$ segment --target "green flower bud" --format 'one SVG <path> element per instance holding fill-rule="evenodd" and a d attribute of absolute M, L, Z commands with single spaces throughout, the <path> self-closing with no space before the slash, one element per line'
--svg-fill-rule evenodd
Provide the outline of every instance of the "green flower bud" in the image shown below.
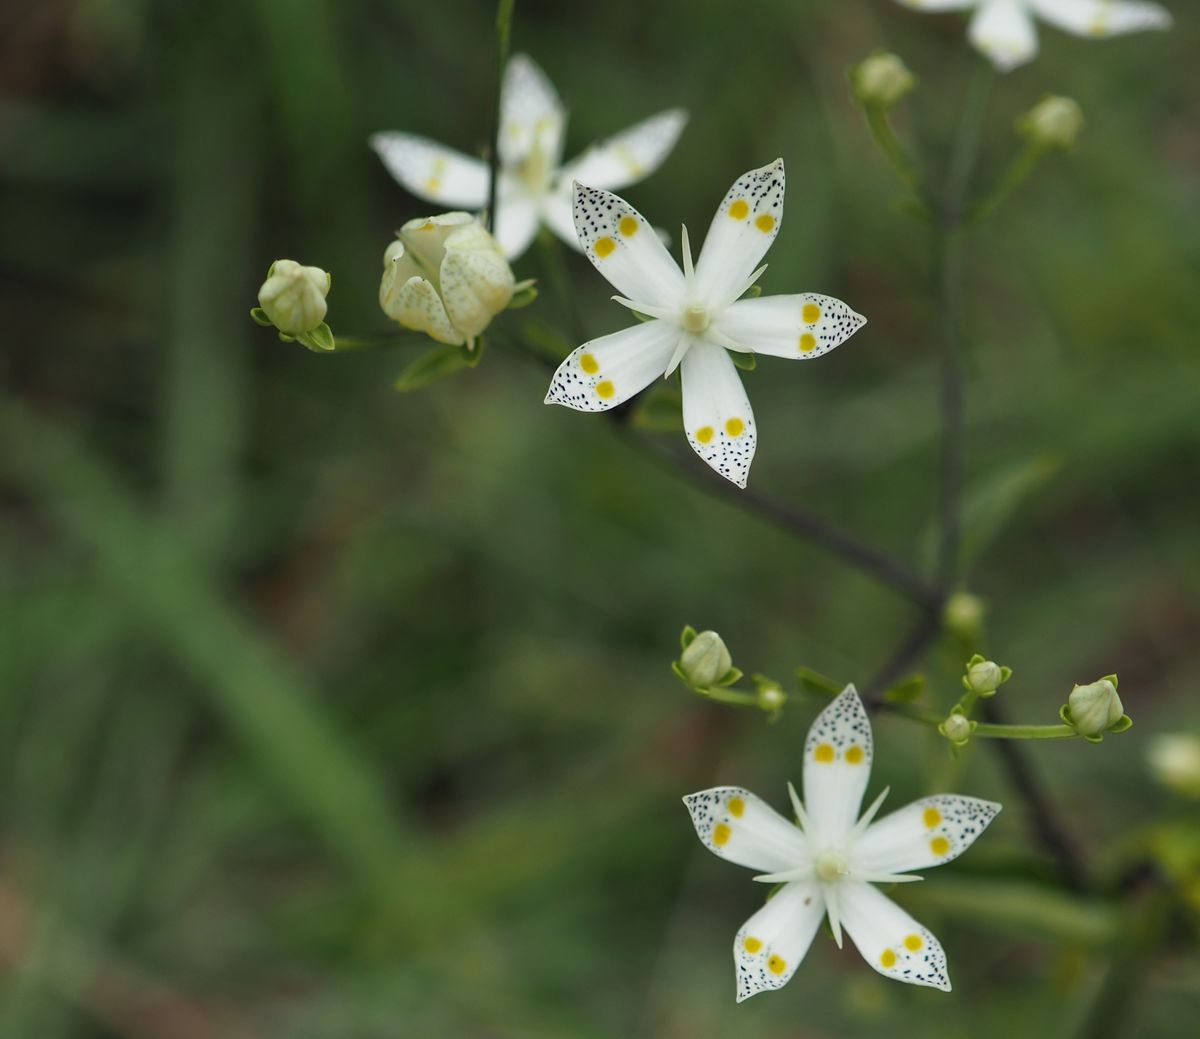
<path fill-rule="evenodd" d="M 985 698 L 994 695 L 999 686 L 1008 681 L 1012 673 L 1010 668 L 999 665 L 977 654 L 968 661 L 966 673 L 963 678 L 963 684 L 966 689 Z"/>
<path fill-rule="evenodd" d="M 1151 772 L 1159 783 L 1181 796 L 1200 800 L 1200 736 L 1176 733 L 1156 736 L 1149 743 L 1147 757 Z"/>
<path fill-rule="evenodd" d="M 956 746 L 960 747 L 966 745 L 970 738 L 977 723 L 972 722 L 962 713 L 954 710 L 938 727 L 938 731 L 947 739 Z"/>
<path fill-rule="evenodd" d="M 948 599 L 944 608 L 943 620 L 947 628 L 953 634 L 968 641 L 973 641 L 979 638 L 982 628 L 985 609 L 982 600 L 972 594 L 964 592 L 956 592 Z"/>
<path fill-rule="evenodd" d="M 281 259 L 272 264 L 266 280 L 259 289 L 258 300 L 264 317 L 281 332 L 294 337 L 315 331 L 323 323 L 327 310 L 326 298 L 331 286 L 331 276 L 320 268 L 302 265 L 293 260 Z"/>
<path fill-rule="evenodd" d="M 1097 739 L 1121 720 L 1124 712 L 1116 687 L 1116 676 L 1109 676 L 1085 686 L 1075 685 L 1063 713 L 1063 719 L 1085 738 Z"/>
<path fill-rule="evenodd" d="M 889 109 L 915 88 L 917 79 L 897 55 L 885 52 L 876 52 L 852 69 L 850 75 L 852 86 L 856 97 L 863 105 L 878 105 Z"/>
<path fill-rule="evenodd" d="M 1084 117 L 1080 106 L 1071 98 L 1053 95 L 1048 95 L 1017 121 L 1017 127 L 1020 134 L 1032 143 L 1048 150 L 1070 151 L 1074 149 L 1077 138 L 1084 125 Z"/>
<path fill-rule="evenodd" d="M 683 676 L 692 685 L 701 688 L 705 688 L 715 685 L 729 672 L 732 666 L 731 656 L 721 637 L 715 631 L 702 631 L 694 637 L 683 651 L 679 663 Z"/>

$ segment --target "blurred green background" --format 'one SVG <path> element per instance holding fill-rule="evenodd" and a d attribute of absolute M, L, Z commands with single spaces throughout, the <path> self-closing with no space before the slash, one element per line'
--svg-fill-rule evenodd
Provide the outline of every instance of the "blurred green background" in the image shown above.
<path fill-rule="evenodd" d="M 1049 90 L 1078 98 L 1089 120 L 1077 154 L 1047 160 L 1015 202 L 969 241 L 971 588 L 988 603 L 987 651 L 1017 671 L 1002 695 L 1011 717 L 1051 723 L 1072 685 L 1117 670 L 1134 730 L 1104 742 L 1031 745 L 1032 760 L 1096 877 L 1096 891 L 1064 901 L 987 746 L 951 761 L 937 736 L 881 717 L 873 789 L 892 785 L 891 805 L 947 787 L 1006 802 L 1006 811 L 970 855 L 901 894 L 947 947 L 954 995 L 893 985 L 821 935 L 787 989 L 735 1007 L 729 942 L 762 893 L 697 843 L 679 796 L 732 781 L 783 805 L 815 704 L 771 725 L 694 699 L 667 670 L 683 623 L 721 630 L 741 667 L 787 678 L 798 663 L 864 683 L 916 616 L 895 594 L 663 471 L 601 420 L 542 405 L 547 371 L 495 345 L 479 368 L 412 396 L 390 389 L 414 348 L 321 358 L 254 326 L 246 315 L 269 262 L 284 255 L 333 270 L 330 321 L 340 334 L 387 331 L 376 303 L 380 258 L 395 226 L 430 209 L 395 186 L 364 142 L 377 129 L 407 129 L 477 153 L 488 136 L 494 85 L 493 5 L 475 0 L 209 0 L 50 0 L 0 4 L 0 533 L 0 1036 L 13 1039 L 707 1037 L 1179 1035 L 1200 994 L 1194 918 L 1175 900 L 1168 942 L 1149 956 L 1124 923 L 1147 913 L 1142 872 L 1199 903 L 1195 808 L 1154 786 L 1145 764 L 1147 735 L 1200 727 L 1195 680 L 1200 614 L 1200 354 L 1200 98 L 1195 70 L 1200 12 L 1175 0 L 1176 30 L 1091 43 L 1045 29 L 1037 63 L 996 80 L 982 145 L 980 181 L 993 181 L 1017 147 L 1013 120 Z M 761 436 L 752 485 L 807 506 L 920 567 L 929 564 L 937 456 L 936 307 L 930 302 L 928 234 L 895 207 L 900 193 L 849 99 L 844 69 L 880 45 L 898 51 L 923 82 L 898 119 L 939 177 L 974 63 L 959 16 L 916 15 L 887 0 L 571 4 L 519 0 L 513 42 L 544 67 L 570 106 L 567 154 L 668 106 L 688 107 L 692 121 L 662 171 L 625 194 L 655 222 L 699 231 L 736 175 L 782 154 L 790 174 L 785 223 L 763 282 L 766 293 L 811 290 L 842 296 L 871 322 L 849 345 L 812 367 L 766 361 L 746 378 Z M 570 254 L 565 272 L 589 336 L 628 323 L 587 261 Z M 946 647 L 928 657 L 932 705 L 952 704 L 963 656 Z M 550 293 L 503 321 L 564 325 Z M 516 265 L 518 278 L 545 273 L 534 252 Z"/>

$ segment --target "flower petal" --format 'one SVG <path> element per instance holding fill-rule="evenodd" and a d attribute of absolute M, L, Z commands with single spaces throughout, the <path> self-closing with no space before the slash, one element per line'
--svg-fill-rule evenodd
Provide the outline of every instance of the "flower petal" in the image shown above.
<path fill-rule="evenodd" d="M 484 162 L 455 151 L 424 137 L 398 132 L 385 132 L 372 135 L 370 145 L 378 154 L 391 175 L 409 192 L 418 197 L 457 208 L 480 209 L 486 205 L 488 193 L 488 167 Z"/>
<path fill-rule="evenodd" d="M 551 166 L 556 166 L 560 160 L 565 122 L 565 113 L 557 92 L 542 70 L 527 55 L 517 54 L 511 58 L 506 68 L 501 90 L 501 125 L 498 151 L 503 165 L 509 167 L 518 165 L 538 147 Z"/>
<path fill-rule="evenodd" d="M 476 221 L 452 233 L 446 240 L 440 275 L 441 292 L 446 312 L 454 327 L 470 339 L 482 333 L 494 316 L 506 307 L 514 292 L 514 275 L 492 236 Z"/>
<path fill-rule="evenodd" d="M 898 0 L 901 4 L 912 9 L 929 12 L 936 12 L 972 8 L 978 5 L 979 0 Z"/>
<path fill-rule="evenodd" d="M 419 276 L 412 276 L 400 287 L 385 309 L 388 316 L 403 326 L 412 330 L 425 333 L 437 341 L 450 345 L 463 345 L 465 338 L 451 323 L 441 298 L 431 282 Z"/>
<path fill-rule="evenodd" d="M 790 359 L 809 359 L 821 356 L 838 346 L 866 323 L 866 319 L 837 299 L 813 293 L 739 300 L 726 308 L 716 323 L 716 330 L 749 352 L 767 354 Z"/>
<path fill-rule="evenodd" d="M 1036 55 L 1038 47 L 1035 24 L 1023 0 L 983 0 L 981 7 L 970 23 L 968 33 L 972 44 L 991 59 L 998 69 L 1006 72 L 1031 60 Z"/>
<path fill-rule="evenodd" d="M 714 216 L 696 265 L 696 286 L 698 297 L 714 309 L 730 302 L 745 289 L 746 281 L 777 236 L 783 215 L 784 167 L 782 158 L 770 164 L 745 173 L 730 188 Z"/>
<path fill-rule="evenodd" d="M 753 413 L 735 366 L 725 349 L 702 339 L 695 339 L 681 362 L 684 427 L 688 440 L 694 450 L 712 469 L 744 489 L 756 448 L 757 436 Z"/>
<path fill-rule="evenodd" d="M 684 109 L 672 109 L 657 114 L 616 135 L 592 146 L 579 157 L 566 165 L 559 175 L 567 185 L 576 180 L 595 187 L 616 190 L 645 178 L 658 168 L 673 148 L 687 121 L 688 115 Z"/>
<path fill-rule="evenodd" d="M 998 803 L 957 795 L 938 795 L 920 799 L 873 823 L 854 846 L 851 871 L 873 874 L 889 874 L 945 864 L 955 858 L 969 847 L 1002 809 Z"/>
<path fill-rule="evenodd" d="M 497 201 L 497 217 L 495 229 L 495 236 L 507 258 L 516 259 L 527 250 L 537 232 L 539 215 L 538 206 L 533 200 L 522 194 L 504 192 Z M 505 178 L 501 175 L 502 186 Z"/>
<path fill-rule="evenodd" d="M 884 976 L 907 983 L 937 988 L 947 992 L 951 990 L 944 951 L 933 934 L 897 905 L 869 884 L 847 879 L 838 886 L 842 925 L 867 963 Z"/>
<path fill-rule="evenodd" d="M 817 883 L 809 881 L 787 883 L 757 912 L 747 920 L 736 936 L 733 952 L 736 966 L 737 999 L 739 1003 L 760 992 L 781 988 L 792 976 L 808 950 L 824 915 L 825 907 Z"/>
<path fill-rule="evenodd" d="M 1029 0 L 1029 6 L 1044 20 L 1066 31 L 1083 36 L 1109 36 L 1149 29 L 1167 29 L 1173 25 L 1173 19 L 1169 11 L 1157 3 L 1114 0 Z"/>
<path fill-rule="evenodd" d="M 850 685 L 817 716 L 810 729 L 805 746 L 803 780 L 805 808 L 821 842 L 837 843 L 853 830 L 869 777 L 873 758 L 873 740 L 870 722 L 854 686 Z"/>
<path fill-rule="evenodd" d="M 662 375 L 681 335 L 680 329 L 671 322 L 652 320 L 588 342 L 575 350 L 562 362 L 552 378 L 545 403 L 562 405 L 578 411 L 591 412 L 605 411 L 624 402 Z"/>
<path fill-rule="evenodd" d="M 657 307 L 671 307 L 679 305 L 685 292 L 683 274 L 655 233 L 654 229 L 639 212 L 618 196 L 577 182 L 574 188 L 574 220 L 579 242 L 585 254 L 610 283 L 631 300 Z"/>
<path fill-rule="evenodd" d="M 755 870 L 781 871 L 797 867 L 810 856 L 807 842 L 799 828 L 749 791 L 738 787 L 717 787 L 685 796 L 683 800 L 689 811 L 698 836 L 708 849 L 720 857 Z"/>

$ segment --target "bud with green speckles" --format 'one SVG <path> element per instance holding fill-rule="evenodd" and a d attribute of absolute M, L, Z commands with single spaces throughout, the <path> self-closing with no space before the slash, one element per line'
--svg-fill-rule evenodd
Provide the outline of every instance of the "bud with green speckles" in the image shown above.
<path fill-rule="evenodd" d="M 280 259 L 273 263 L 258 293 L 259 307 L 251 309 L 250 316 L 259 325 L 276 327 L 285 340 L 299 340 L 311 350 L 334 350 L 334 338 L 324 319 L 327 312 L 326 298 L 331 288 L 331 274 L 317 267 L 302 265 L 290 259 Z"/>

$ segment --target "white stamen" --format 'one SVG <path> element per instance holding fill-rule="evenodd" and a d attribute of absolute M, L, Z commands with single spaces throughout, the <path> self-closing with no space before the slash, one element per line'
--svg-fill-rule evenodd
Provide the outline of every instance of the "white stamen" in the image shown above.
<path fill-rule="evenodd" d="M 826 911 L 836 944 L 840 950 L 843 944 L 839 901 L 836 885 L 828 885 L 823 890 L 826 906 Z"/>
<path fill-rule="evenodd" d="M 693 304 L 688 306 L 682 311 L 681 324 L 685 331 L 696 334 L 704 333 L 709 328 L 710 318 L 707 309 L 699 305 Z"/>
<path fill-rule="evenodd" d="M 788 786 L 788 792 L 796 818 L 801 829 L 807 835 L 811 835 L 811 823 L 800 798 L 793 784 L 789 781 Z"/>
<path fill-rule="evenodd" d="M 635 301 L 615 294 L 610 298 L 621 305 L 637 313 L 656 319 L 668 318 L 675 313 L 672 309 Z"/>
<path fill-rule="evenodd" d="M 844 854 L 837 850 L 830 849 L 821 853 L 814 861 L 814 867 L 817 877 L 821 880 L 827 882 L 833 882 L 847 875 L 849 871 L 847 860 Z"/>
<path fill-rule="evenodd" d="M 685 278 L 688 287 L 690 288 L 694 278 L 694 269 L 692 256 L 690 246 L 690 241 L 686 225 L 681 225 L 681 232 L 682 254 Z"/>
<path fill-rule="evenodd" d="M 908 883 L 924 880 L 922 876 L 910 874 L 862 873 L 852 872 L 853 879 L 869 883 L 878 884 L 901 883 Z"/>
<path fill-rule="evenodd" d="M 890 786 L 885 788 L 858 821 L 850 835 L 848 843 L 852 842 L 862 835 L 876 815 L 883 802 L 890 792 Z"/>
<path fill-rule="evenodd" d="M 664 373 L 664 378 L 669 378 L 679 366 L 683 358 L 692 345 L 692 340 L 690 336 L 683 334 L 680 339 Z"/>

